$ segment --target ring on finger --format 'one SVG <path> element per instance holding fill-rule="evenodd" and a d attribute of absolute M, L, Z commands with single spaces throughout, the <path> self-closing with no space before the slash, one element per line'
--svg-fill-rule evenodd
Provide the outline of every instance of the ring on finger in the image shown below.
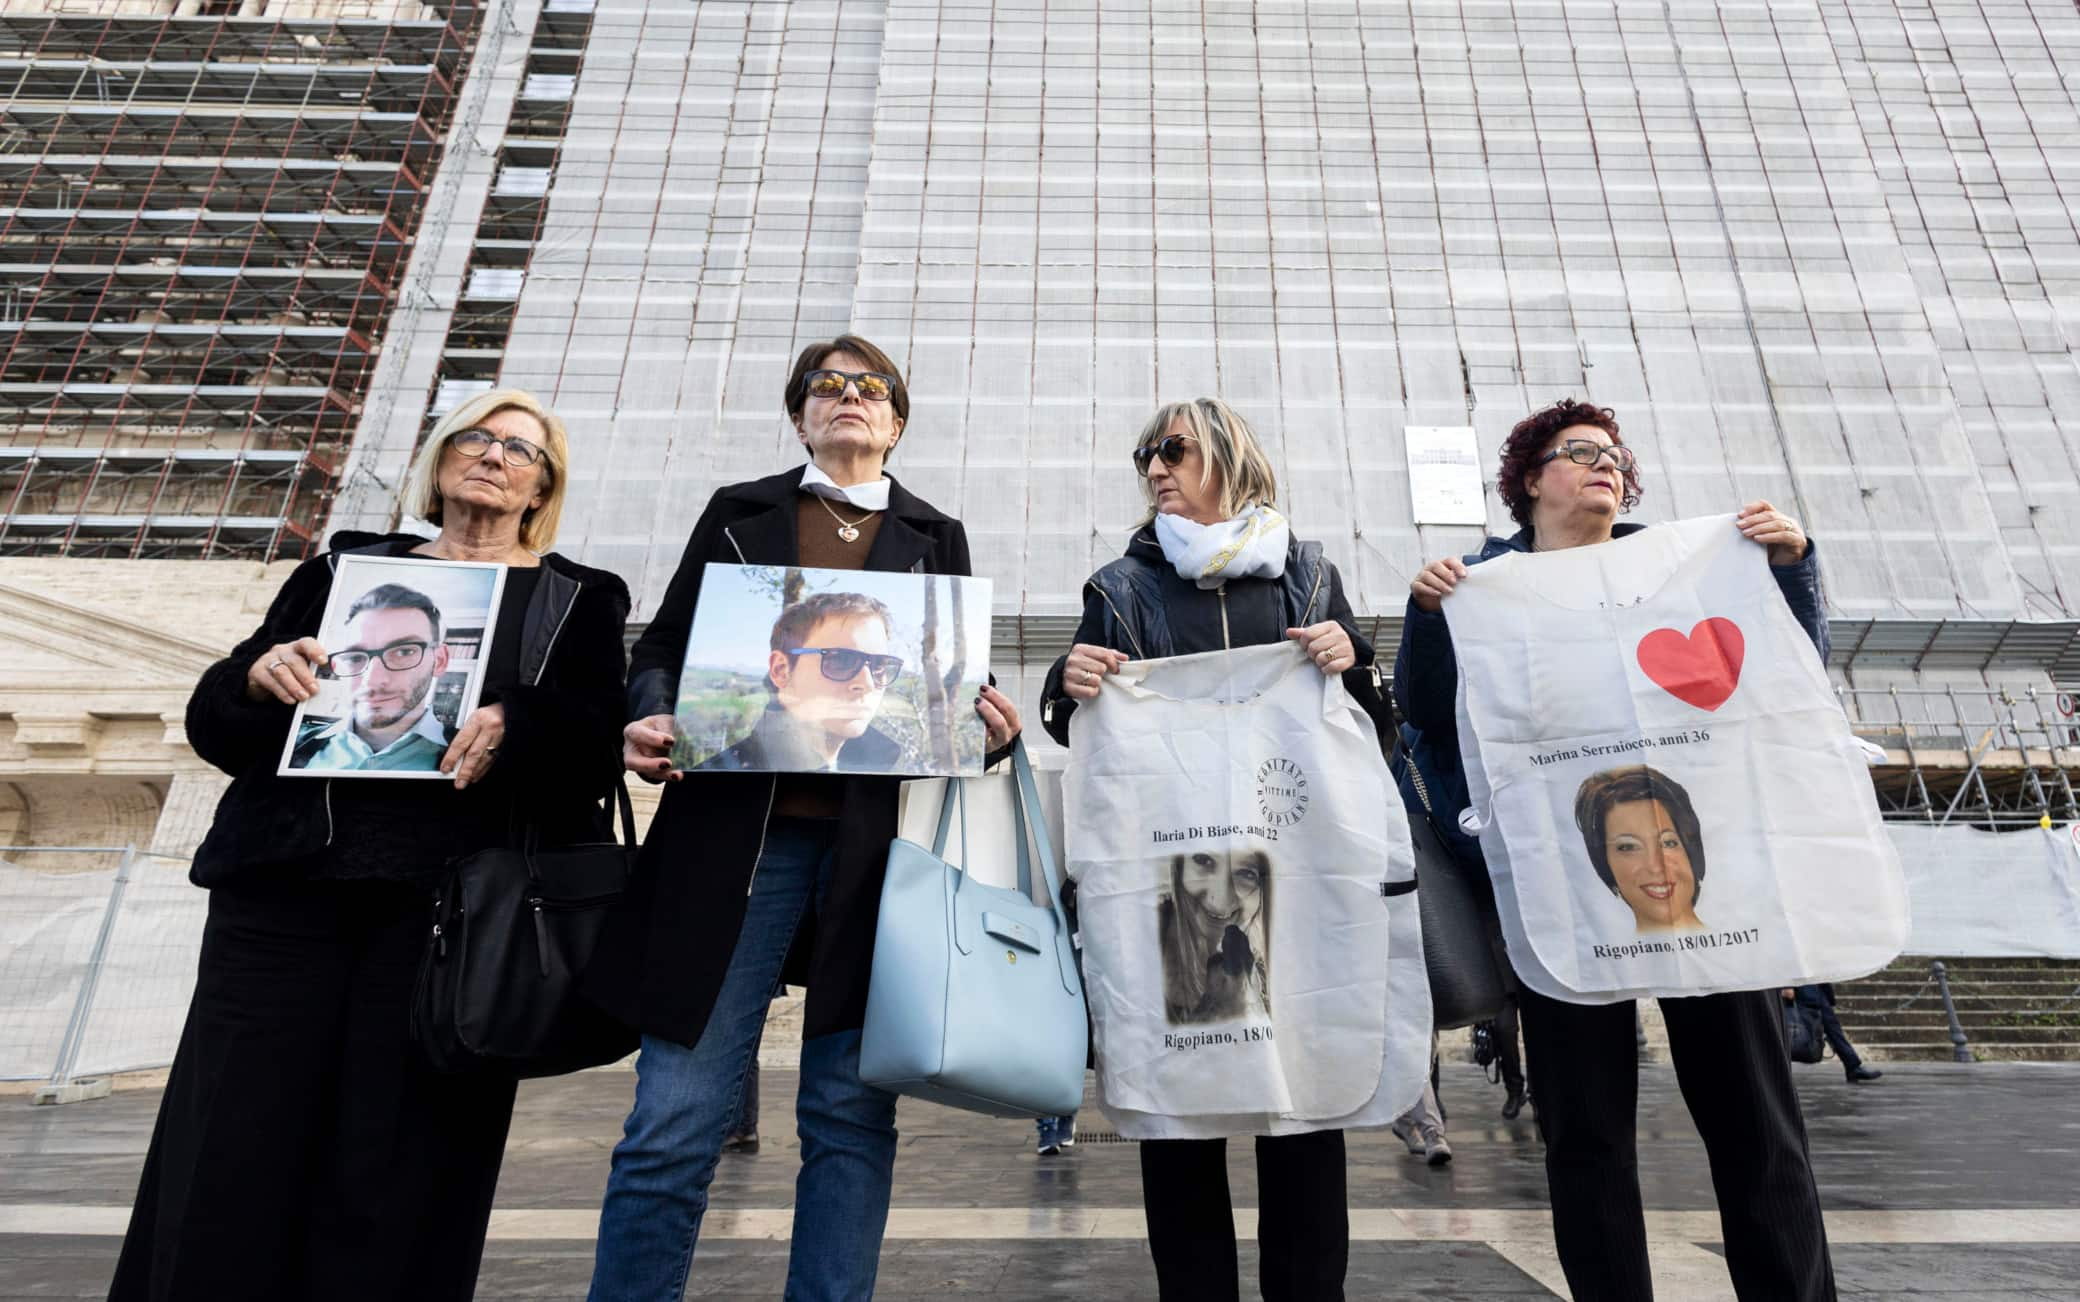
<path fill-rule="evenodd" d="M 285 661 L 279 658 L 269 661 L 268 668 L 269 672 L 286 667 Z"/>

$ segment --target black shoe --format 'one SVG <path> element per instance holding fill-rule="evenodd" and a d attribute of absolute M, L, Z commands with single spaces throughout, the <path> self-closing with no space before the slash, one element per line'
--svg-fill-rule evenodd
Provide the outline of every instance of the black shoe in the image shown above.
<path fill-rule="evenodd" d="M 1520 1113 L 1526 1101 L 1524 1093 L 1521 1089 L 1510 1089 L 1501 1110 L 1501 1116 L 1505 1119 L 1515 1119 Z"/>
<path fill-rule="evenodd" d="M 1846 1070 L 1846 1083 L 1856 1084 L 1874 1081 L 1880 1078 L 1883 1073 L 1866 1065 L 1859 1064 Z"/>
<path fill-rule="evenodd" d="M 760 1140 L 758 1134 L 754 1131 L 743 1134 L 733 1135 L 726 1139 L 722 1149 L 726 1152 L 745 1154 L 756 1154 L 760 1148 Z"/>

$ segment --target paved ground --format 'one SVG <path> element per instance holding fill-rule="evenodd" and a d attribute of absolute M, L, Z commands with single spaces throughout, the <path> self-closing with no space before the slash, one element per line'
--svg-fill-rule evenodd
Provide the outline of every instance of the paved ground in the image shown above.
<path fill-rule="evenodd" d="M 1850 1090 L 1830 1067 L 1806 1069 L 1800 1078 L 1844 1296 L 1939 1296 L 1947 1302 L 2080 1300 L 2080 1065 L 1896 1065 L 1879 1084 Z M 881 1271 L 881 1298 L 1153 1298 L 1140 1224 L 1135 1150 L 1092 1132 L 1065 1158 L 1036 1159 L 1029 1127 L 905 1103 L 894 1209 Z M 1542 1299 L 1565 1295 L 1547 1234 L 1540 1150 L 1528 1117 L 1506 1124 L 1494 1115 L 1501 1096 L 1470 1068 L 1446 1068 L 1445 1091 L 1457 1161 L 1432 1171 L 1385 1134 L 1352 1137 L 1352 1299 Z M 0 1099 L 0 1299 L 99 1297 L 106 1286 L 158 1095 L 150 1089 L 65 1108 L 30 1108 L 23 1099 Z M 480 1299 L 582 1296 L 598 1199 L 633 1079 L 606 1071 L 523 1088 L 479 1294 Z M 725 1158 L 688 1296 L 768 1299 L 780 1296 L 796 1150 L 789 1126 L 793 1073 L 765 1073 L 766 1144 L 758 1156 Z M 1666 1067 L 1642 1069 L 1641 1164 L 1662 1299 L 1697 1302 L 1729 1297 L 1705 1158 Z M 1232 1179 L 1243 1234 L 1251 1233 L 1255 1187 L 1245 1145 L 1235 1145 Z"/>

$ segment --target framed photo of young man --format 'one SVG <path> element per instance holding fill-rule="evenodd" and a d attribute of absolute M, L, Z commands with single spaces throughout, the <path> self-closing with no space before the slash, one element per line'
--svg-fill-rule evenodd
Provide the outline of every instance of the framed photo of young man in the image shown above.
<path fill-rule="evenodd" d="M 297 707 L 278 769 L 281 776 L 446 778 L 437 767 L 462 721 L 477 707 L 505 576 L 504 564 L 344 554 L 339 559 L 317 639 L 329 657 L 318 669 L 319 692 Z"/>
<path fill-rule="evenodd" d="M 990 649 L 991 586 L 988 580 L 944 575 L 710 564 L 706 568 L 679 685 L 672 762 L 679 770 L 855 773 L 919 776 L 973 776 L 983 769 L 986 727 L 972 706 L 987 680 Z"/>

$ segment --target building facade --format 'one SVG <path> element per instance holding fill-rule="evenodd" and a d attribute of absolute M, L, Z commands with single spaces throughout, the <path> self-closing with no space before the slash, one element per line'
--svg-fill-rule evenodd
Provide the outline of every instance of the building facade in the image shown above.
<path fill-rule="evenodd" d="M 441 411 L 494 381 L 536 389 L 567 418 L 575 449 L 562 549 L 626 575 L 646 617 L 713 489 L 799 460 L 779 391 L 796 348 L 849 327 L 883 344 L 908 371 L 914 412 L 893 473 L 967 522 L 979 571 L 994 581 L 998 671 L 1027 701 L 1073 626 L 1084 576 L 1118 553 L 1140 508 L 1128 447 L 1158 401 L 1221 392 L 1268 435 L 1288 515 L 1327 548 L 1376 639 L 1391 646 L 1410 575 L 1430 558 L 1474 549 L 1483 528 L 1418 522 L 1403 430 L 1470 426 L 1484 467 L 1522 413 L 1566 394 L 1613 406 L 1648 475 L 1643 521 L 1725 512 L 1761 496 L 1799 515 L 1820 543 L 1844 701 L 1890 756 L 1879 787 L 1900 812 L 1939 811 L 1961 790 L 2010 816 L 2068 815 L 2080 658 L 2080 14 L 2068 0 L 1688 0 L 1661 6 L 1531 0 L 1124 3 L 1048 0 L 506 0 L 463 11 L 167 4 L 6 4 L 5 285 L 0 550 L 16 556 L 240 557 L 239 565 L 306 554 L 332 527 L 389 527 L 408 458 Z M 10 743 L 0 722 L 0 770 L 26 762 L 19 713 Z M 1508 529 L 1490 487 L 1486 529 Z"/>

